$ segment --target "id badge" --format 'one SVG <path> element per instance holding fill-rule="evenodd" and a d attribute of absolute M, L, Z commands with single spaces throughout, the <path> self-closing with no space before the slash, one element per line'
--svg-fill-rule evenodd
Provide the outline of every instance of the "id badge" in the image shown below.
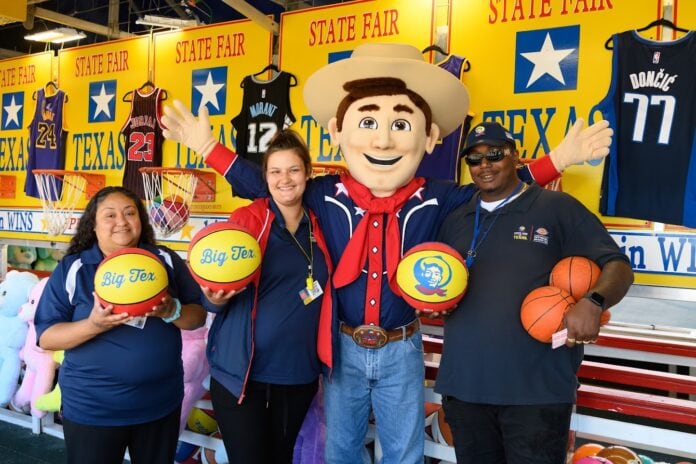
<path fill-rule="evenodd" d="M 305 288 L 300 291 L 299 295 L 304 304 L 307 305 L 324 293 L 318 281 L 314 280 L 311 288 Z"/>
<path fill-rule="evenodd" d="M 147 318 L 146 316 L 138 316 L 127 322 L 125 324 L 139 329 L 143 329 L 145 325 Z"/>

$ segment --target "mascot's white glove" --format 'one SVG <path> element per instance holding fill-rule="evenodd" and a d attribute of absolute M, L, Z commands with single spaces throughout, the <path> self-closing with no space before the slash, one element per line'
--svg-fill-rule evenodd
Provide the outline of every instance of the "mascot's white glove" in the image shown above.
<path fill-rule="evenodd" d="M 167 105 L 164 108 L 164 114 L 162 117 L 162 122 L 165 127 L 163 131 L 164 138 L 180 143 L 194 151 L 200 155 L 205 159 L 215 146 L 217 141 L 213 136 L 209 119 L 208 107 L 204 106 L 199 110 L 199 118 L 195 118 L 189 109 L 179 100 L 174 100 L 173 105 L 175 109 Z"/>
<path fill-rule="evenodd" d="M 579 118 L 566 135 L 560 144 L 549 153 L 555 168 L 560 172 L 572 165 L 586 161 L 604 158 L 609 152 L 609 148 L 612 141 L 613 130 L 609 126 L 609 122 L 605 120 L 600 121 L 587 128 L 583 129 L 584 121 Z"/>

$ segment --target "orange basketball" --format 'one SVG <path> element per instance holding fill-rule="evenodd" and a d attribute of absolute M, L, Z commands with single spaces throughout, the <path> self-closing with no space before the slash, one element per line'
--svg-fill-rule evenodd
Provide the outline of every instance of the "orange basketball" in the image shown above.
<path fill-rule="evenodd" d="M 582 459 L 589 456 L 595 456 L 600 451 L 604 448 L 604 446 L 596 443 L 586 443 L 577 448 L 573 454 L 572 459 L 572 463 L 575 464 Z"/>
<path fill-rule="evenodd" d="M 451 429 L 448 423 L 446 422 L 444 409 L 442 408 L 437 411 L 436 416 L 434 419 L 434 423 L 436 424 L 435 439 L 442 444 L 453 446 L 453 437 Z"/>
<path fill-rule="evenodd" d="M 611 312 L 608 310 L 606 310 L 602 312 L 600 319 L 600 326 L 603 326 L 610 322 L 611 316 Z"/>
<path fill-rule="evenodd" d="M 609 446 L 597 452 L 597 456 L 606 458 L 614 464 L 640 464 L 641 461 L 637 454 L 632 450 L 623 446 Z"/>
<path fill-rule="evenodd" d="M 522 304 L 520 314 L 522 325 L 532 337 L 541 342 L 546 343 L 551 343 L 552 334 L 560 330 L 564 327 L 563 322 L 563 318 L 566 311 L 575 304 L 575 301 L 569 293 L 559 288 L 548 286 L 544 286 L 536 289 L 530 292 L 525 298 Z"/>
<path fill-rule="evenodd" d="M 583 297 L 596 283 L 601 271 L 598 265 L 593 261 L 587 258 L 580 256 L 570 256 L 560 260 L 553 268 L 550 275 L 549 285 L 557 287 L 562 289 L 569 293 L 576 301 Z"/>
<path fill-rule="evenodd" d="M 100 263 L 96 271 L 94 281 L 95 292 L 102 306 L 113 305 L 113 313 L 127 313 L 132 316 L 139 316 L 151 311 L 153 306 L 159 304 L 168 291 L 168 275 L 166 269 L 158 257 L 144 249 L 129 247 L 110 254 Z"/>
<path fill-rule="evenodd" d="M 443 243 L 435 242 L 427 242 L 415 246 L 406 253 L 398 265 L 396 273 L 396 282 L 403 299 L 414 308 L 423 312 L 448 312 L 454 309 L 466 292 L 468 280 L 468 272 L 464 259 L 455 249 Z"/>

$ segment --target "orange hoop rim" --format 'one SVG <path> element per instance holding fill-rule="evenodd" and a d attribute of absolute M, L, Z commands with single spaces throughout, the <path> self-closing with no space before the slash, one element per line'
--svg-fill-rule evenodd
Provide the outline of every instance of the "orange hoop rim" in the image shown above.
<path fill-rule="evenodd" d="M 149 173 L 163 173 L 194 174 L 198 176 L 204 172 L 198 169 L 190 168 L 166 167 L 139 167 L 139 172 L 148 174 Z"/>

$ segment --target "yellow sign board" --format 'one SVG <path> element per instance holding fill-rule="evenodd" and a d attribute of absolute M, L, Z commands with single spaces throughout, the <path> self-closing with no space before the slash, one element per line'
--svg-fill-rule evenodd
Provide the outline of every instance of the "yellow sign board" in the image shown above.
<path fill-rule="evenodd" d="M 0 5 L 0 17 L 6 17 L 18 21 L 22 22 L 26 20 L 27 14 L 27 0 L 10 0 L 2 2 Z"/>

